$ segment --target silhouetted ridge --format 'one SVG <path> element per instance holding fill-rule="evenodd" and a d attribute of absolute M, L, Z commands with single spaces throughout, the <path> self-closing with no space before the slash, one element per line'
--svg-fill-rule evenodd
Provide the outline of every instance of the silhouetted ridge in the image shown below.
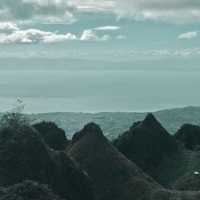
<path fill-rule="evenodd" d="M 144 120 L 138 123 L 134 123 L 132 127 L 127 131 L 120 136 L 113 142 L 116 147 L 128 158 L 134 162 L 146 172 L 155 178 L 156 178 L 156 169 L 160 164 L 164 158 L 171 155 L 178 150 L 178 147 L 176 141 L 162 126 L 152 114 L 148 114 Z"/>
<path fill-rule="evenodd" d="M 61 198 L 56 195 L 45 185 L 40 184 L 36 182 L 30 181 L 24 181 L 24 182 L 13 185 L 6 188 L 0 188 L 0 200 L 62 200 Z"/>
<path fill-rule="evenodd" d="M 103 137 L 103 133 L 99 125 L 96 124 L 92 122 L 84 126 L 84 129 L 83 127 L 82 131 L 75 133 L 72 139 L 72 141 L 73 143 L 82 138 L 82 137 L 87 135 L 89 138 L 89 134 L 90 135 L 94 137 L 96 136 L 97 137 Z"/>
<path fill-rule="evenodd" d="M 55 123 L 51 122 L 46 122 L 44 121 L 33 125 L 34 128 L 39 131 L 41 135 L 50 148 L 52 148 L 56 150 L 63 150 L 65 149 L 67 144 L 68 144 L 68 141 L 65 134 L 64 130 L 58 127 Z"/>
<path fill-rule="evenodd" d="M 90 181 L 83 171 L 79 169 L 73 161 L 63 152 L 56 151 L 50 150 L 38 132 L 34 128 L 27 126 L 20 126 L 16 129 L 10 127 L 0 130 L 0 186 L 9 186 L 23 181 L 28 179 L 36 181 L 40 183 L 46 184 L 57 194 L 69 200 L 79 200 L 88 199 L 93 200 L 93 195 L 91 186 Z"/>
<path fill-rule="evenodd" d="M 77 134 L 71 147 L 67 152 L 75 161 L 79 163 L 81 167 L 85 170 L 92 179 L 94 183 L 95 191 L 97 200 L 135 200 L 149 200 L 149 196 L 150 196 L 154 189 L 161 188 L 154 180 L 142 172 L 135 164 L 130 161 L 115 148 L 104 136 L 99 126 L 92 123 L 87 125 Z"/>
<path fill-rule="evenodd" d="M 142 122 L 142 125 L 149 127 L 159 127 L 159 129 L 161 125 L 160 124 L 157 120 L 152 113 L 149 113 Z"/>
<path fill-rule="evenodd" d="M 182 142 L 186 148 L 190 149 L 191 150 L 195 150 L 200 149 L 200 127 L 195 125 L 188 124 L 184 124 L 177 132 L 175 135 L 176 139 Z"/>

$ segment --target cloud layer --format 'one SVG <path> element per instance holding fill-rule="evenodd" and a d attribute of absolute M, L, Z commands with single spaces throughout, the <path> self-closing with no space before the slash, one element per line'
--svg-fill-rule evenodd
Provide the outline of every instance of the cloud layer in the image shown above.
<path fill-rule="evenodd" d="M 98 10 L 112 12 L 116 13 L 118 17 L 129 17 L 135 20 L 153 20 L 169 22 L 174 23 L 192 23 L 200 21 L 200 1 L 198 0 L 141 0 L 103 0 L 99 2 L 92 0 L 73 0 L 73 5 L 77 7 L 80 10 L 85 11 L 83 10 L 91 11 Z"/>
<path fill-rule="evenodd" d="M 133 17 L 138 20 L 150 19 L 154 20 L 158 20 L 169 21 L 174 23 L 178 23 L 195 22 L 200 20 L 200 1 L 196 0 L 142 0 L 116 0 L 116 9 L 122 16 L 124 15 L 128 15 Z"/>
<path fill-rule="evenodd" d="M 41 20 L 49 22 L 59 22 L 72 23 L 76 21 L 76 13 L 81 12 L 106 12 L 115 13 L 119 17 L 129 17 L 136 20 L 158 20 L 170 22 L 175 23 L 192 23 L 200 21 L 200 0 L 133 0 L 104 0 L 100 1 L 92 0 L 0 0 L 0 21 L 15 20 Z"/>
<path fill-rule="evenodd" d="M 0 3 L 0 20 L 2 21 L 15 20 L 42 20 L 48 22 L 56 22 L 65 21 L 65 23 L 71 23 L 75 21 L 76 20 L 73 15 L 72 12 L 73 8 L 68 4 L 68 1 L 64 0 L 1 0 Z"/>
<path fill-rule="evenodd" d="M 0 43 L 2 44 L 21 43 L 36 43 L 40 42 L 47 43 L 60 42 L 70 40 L 75 40 L 77 39 L 76 36 L 70 33 L 64 34 L 58 34 L 50 32 L 47 32 L 36 29 L 29 29 L 25 30 L 17 30 L 10 34 L 1 33 L 0 36 Z"/>
<path fill-rule="evenodd" d="M 0 25 L 0 44 L 5 44 L 18 43 L 22 44 L 27 43 L 25 44 L 32 43 L 49 43 L 62 42 L 75 40 L 84 41 L 107 41 L 113 38 L 108 34 L 100 34 L 98 33 L 102 31 L 104 32 L 115 31 L 121 28 L 119 27 L 111 26 L 99 27 L 91 29 L 83 30 L 82 33 L 76 35 L 72 33 L 66 33 L 64 34 L 47 31 L 43 31 L 38 29 L 20 29 L 16 24 L 9 22 L 1 22 Z"/>

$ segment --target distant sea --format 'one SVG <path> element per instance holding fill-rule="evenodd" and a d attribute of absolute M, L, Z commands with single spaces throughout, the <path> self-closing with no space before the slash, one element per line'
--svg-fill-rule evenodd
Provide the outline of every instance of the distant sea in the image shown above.
<path fill-rule="evenodd" d="M 21 99 L 25 105 L 25 112 L 31 113 L 62 112 L 110 112 L 153 111 L 162 109 L 186 106 L 200 106 L 200 71 L 161 70 L 75 70 L 60 70 L 56 71 L 40 70 L 13 70 L 0 70 L 0 111 L 6 111 L 11 109 L 15 106 L 17 97 Z"/>

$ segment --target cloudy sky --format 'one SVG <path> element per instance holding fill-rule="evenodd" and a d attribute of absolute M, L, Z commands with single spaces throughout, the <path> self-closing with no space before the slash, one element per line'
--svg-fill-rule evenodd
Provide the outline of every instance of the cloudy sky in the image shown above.
<path fill-rule="evenodd" d="M 200 60 L 200 0 L 68 0 L 0 0 L 0 99 L 1 109 L 7 110 L 11 101 L 17 97 L 23 98 L 29 98 L 26 103 L 29 107 L 27 111 L 39 112 L 60 111 L 66 110 L 71 111 L 131 111 L 151 110 L 191 105 L 199 105 L 200 70 L 199 66 Z M 52 98 L 47 104 L 47 99 Z M 59 101 L 53 98 L 61 98 Z"/>
<path fill-rule="evenodd" d="M 30 58 L 69 59 L 92 60 L 130 62 L 135 62 L 147 60 L 166 63 L 166 59 L 171 63 L 177 62 L 181 65 L 181 60 L 188 60 L 189 65 L 197 65 L 200 52 L 199 42 L 200 42 L 200 0 L 104 0 L 100 1 L 92 0 L 0 0 L 0 57 L 5 59 L 10 57 L 19 58 Z"/>

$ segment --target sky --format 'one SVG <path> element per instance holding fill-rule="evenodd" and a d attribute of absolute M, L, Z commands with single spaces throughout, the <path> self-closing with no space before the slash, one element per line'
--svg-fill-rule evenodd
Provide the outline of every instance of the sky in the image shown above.
<path fill-rule="evenodd" d="M 194 0 L 104 0 L 100 1 L 90 0 L 0 0 L 0 58 L 2 59 L 0 68 L 7 66 L 13 65 L 14 61 L 10 58 L 30 60 L 29 65 L 31 66 L 35 64 L 35 58 L 39 59 L 58 59 L 57 65 L 61 66 L 65 59 L 95 61 L 101 61 L 113 63 L 132 63 L 132 66 L 138 67 L 140 65 L 144 66 L 148 63 L 153 66 L 166 68 L 168 62 L 168 67 L 177 66 L 197 67 L 200 50 L 199 44 L 200 40 L 200 0 Z M 73 61 L 71 67 L 73 68 Z"/>
<path fill-rule="evenodd" d="M 93 0 L 0 0 L 0 94 L 1 110 L 6 110 L 18 98 L 23 99 L 28 106 L 27 112 L 72 111 L 131 111 L 152 110 L 192 105 L 199 105 L 200 70 L 199 66 L 200 60 L 200 0 L 103 0 L 99 1 Z"/>

